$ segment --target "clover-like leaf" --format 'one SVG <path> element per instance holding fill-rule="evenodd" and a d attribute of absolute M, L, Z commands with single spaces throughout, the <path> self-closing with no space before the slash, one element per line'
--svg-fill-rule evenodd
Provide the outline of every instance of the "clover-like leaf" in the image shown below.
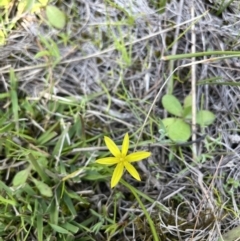
<path fill-rule="evenodd" d="M 173 95 L 164 95 L 162 99 L 162 104 L 164 108 L 165 109 L 171 114 L 175 115 L 176 116 L 181 117 L 183 109 L 181 104 L 177 98 Z"/>
<path fill-rule="evenodd" d="M 162 120 L 162 122 L 166 131 L 167 133 L 168 131 L 169 126 L 171 126 L 174 122 L 174 120 L 175 122 L 177 118 L 172 117 L 170 118 L 166 118 Z"/>
<path fill-rule="evenodd" d="M 203 127 L 206 126 L 207 126 L 213 123 L 216 117 L 215 116 L 211 111 L 205 110 L 200 110 L 197 114 L 197 124 L 198 124 Z"/>
<path fill-rule="evenodd" d="M 162 121 L 167 131 L 167 134 L 169 138 L 175 142 L 185 142 L 190 138 L 191 134 L 191 130 L 190 125 L 185 122 L 181 119 L 177 118 L 166 118 L 162 120 Z"/>

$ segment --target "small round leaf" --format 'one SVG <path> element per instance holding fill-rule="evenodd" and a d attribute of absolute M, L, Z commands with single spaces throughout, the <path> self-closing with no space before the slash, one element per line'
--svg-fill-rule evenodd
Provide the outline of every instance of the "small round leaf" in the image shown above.
<path fill-rule="evenodd" d="M 165 109 L 170 113 L 176 116 L 177 116 L 181 117 L 183 109 L 181 104 L 177 98 L 175 96 L 171 95 L 164 95 L 162 99 L 162 104 L 164 108 Z"/>
<path fill-rule="evenodd" d="M 203 126 L 207 126 L 213 123 L 216 117 L 215 116 L 211 111 L 205 110 L 200 110 L 197 114 L 197 124 L 198 124 L 203 127 Z"/>
<path fill-rule="evenodd" d="M 167 119 L 163 119 L 163 123 L 167 131 L 167 134 L 169 138 L 175 142 L 185 142 L 190 138 L 191 134 L 191 130 L 190 125 L 185 122 L 181 119 L 177 118 L 165 118 Z"/>
<path fill-rule="evenodd" d="M 64 27 L 66 23 L 66 17 L 64 13 L 56 7 L 51 5 L 48 5 L 46 8 L 46 14 L 49 21 L 52 26 L 59 29 L 65 28 Z"/>
<path fill-rule="evenodd" d="M 171 126 L 174 122 L 175 120 L 176 122 L 177 118 L 171 117 L 170 118 L 166 118 L 162 120 L 162 122 L 166 130 L 167 132 L 170 125 Z"/>

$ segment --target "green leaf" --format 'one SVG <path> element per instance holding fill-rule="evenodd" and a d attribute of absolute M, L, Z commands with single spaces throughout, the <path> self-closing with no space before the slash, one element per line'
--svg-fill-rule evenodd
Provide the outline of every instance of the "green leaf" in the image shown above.
<path fill-rule="evenodd" d="M 168 137 L 175 142 L 185 142 L 190 138 L 191 134 L 191 130 L 190 125 L 185 122 L 181 119 L 177 118 L 166 118 L 162 120 L 167 132 Z"/>
<path fill-rule="evenodd" d="M 37 214 L 37 233 L 38 241 L 43 241 L 43 216 L 41 214 Z"/>
<path fill-rule="evenodd" d="M 25 191 L 27 195 L 28 193 L 29 196 L 33 196 L 37 195 L 37 193 L 27 182 L 21 189 L 24 193 Z"/>
<path fill-rule="evenodd" d="M 114 224 L 104 225 L 103 227 L 106 233 L 110 233 L 108 234 L 113 235 L 119 227 L 118 223 L 112 223 Z"/>
<path fill-rule="evenodd" d="M 84 177 L 82 178 L 85 180 L 94 181 L 95 179 L 95 181 L 99 180 L 103 180 L 109 177 L 109 174 L 105 175 L 103 175 L 98 172 L 94 170 L 87 170 Z"/>
<path fill-rule="evenodd" d="M 14 200 L 6 199 L 0 196 L 0 203 L 3 203 L 5 205 L 9 204 L 13 206 L 16 206 L 17 204 L 18 203 Z"/>
<path fill-rule="evenodd" d="M 56 127 L 59 125 L 59 122 L 55 122 L 52 126 L 50 126 L 48 130 L 47 130 L 38 138 L 37 142 L 39 145 L 43 145 L 47 143 L 56 136 L 57 136 L 57 132 L 55 132 Z"/>
<path fill-rule="evenodd" d="M 48 197 L 52 197 L 53 195 L 52 191 L 50 187 L 44 183 L 35 179 L 33 179 L 33 181 L 35 184 L 40 193 L 44 196 Z"/>
<path fill-rule="evenodd" d="M 38 161 L 38 157 L 35 157 L 34 153 L 35 152 L 31 151 L 28 156 L 29 163 L 31 163 L 31 164 L 36 171 L 38 173 L 42 180 L 47 181 L 51 180 L 50 179 L 46 173 L 45 174 L 44 167 L 40 165 L 39 165 Z"/>
<path fill-rule="evenodd" d="M 185 119 L 191 119 L 192 117 L 192 106 L 187 106 L 189 107 L 184 107 L 182 117 Z"/>
<path fill-rule="evenodd" d="M 71 232 L 71 233 L 75 233 L 74 234 L 78 232 L 79 231 L 79 227 L 76 226 L 68 222 L 63 224 L 62 223 L 62 227 Z"/>
<path fill-rule="evenodd" d="M 65 144 L 66 137 L 67 137 L 70 125 L 70 123 L 66 125 L 63 130 L 61 135 L 58 139 L 58 141 L 57 141 L 53 150 L 52 153 L 53 156 L 59 156 L 61 153 L 63 149 L 66 145 L 70 145 L 66 142 Z"/>
<path fill-rule="evenodd" d="M 56 7 L 51 5 L 50 5 L 46 7 L 46 14 L 49 21 L 52 26 L 56 28 L 61 29 L 65 27 L 66 21 L 66 17 L 64 13 Z"/>
<path fill-rule="evenodd" d="M 216 117 L 215 116 L 211 111 L 205 110 L 200 110 L 197 114 L 197 124 L 198 124 L 203 127 L 206 126 L 207 126 L 213 123 Z"/>
<path fill-rule="evenodd" d="M 13 186 L 17 186 L 21 185 L 25 183 L 28 177 L 30 170 L 28 167 L 27 169 L 20 171 L 17 173 L 16 174 L 13 179 Z"/>
<path fill-rule="evenodd" d="M 57 225 L 59 221 L 59 210 L 57 206 L 58 206 L 57 199 L 58 201 L 58 194 L 59 193 L 55 192 L 56 196 L 55 195 L 55 200 L 51 202 L 51 203 L 48 209 L 49 211 L 49 219 L 51 224 L 55 224 Z"/>
<path fill-rule="evenodd" d="M 164 95 L 162 99 L 162 104 L 164 108 L 165 109 L 170 113 L 177 116 L 181 117 L 183 109 L 181 104 L 177 98 L 175 96 L 171 95 Z"/>
<path fill-rule="evenodd" d="M 71 178 L 73 178 L 77 176 L 82 172 L 83 172 L 84 168 L 81 168 L 75 171 L 70 174 L 69 174 L 62 179 L 62 181 L 65 181 Z"/>
<path fill-rule="evenodd" d="M 65 234 L 69 234 L 71 233 L 67 230 L 57 225 L 49 223 L 49 224 L 53 229 L 55 231 L 59 233 Z"/>
<path fill-rule="evenodd" d="M 179 118 L 170 117 L 172 118 L 166 118 L 162 120 L 162 122 L 166 131 L 168 131 L 169 126 L 171 126 L 174 122 L 175 121 Z"/>
<path fill-rule="evenodd" d="M 186 108 L 192 106 L 192 95 L 190 94 L 191 95 L 187 95 L 184 100 L 184 105 L 183 103 L 184 108 Z"/>
<path fill-rule="evenodd" d="M 240 226 L 236 227 L 232 229 L 226 233 L 222 235 L 222 238 L 219 238 L 218 241 L 231 241 L 238 240 L 240 231 Z"/>
<path fill-rule="evenodd" d="M 73 203 L 73 200 L 66 194 L 64 194 L 63 199 L 64 202 L 66 206 L 70 212 L 72 216 L 77 216 L 76 208 L 75 207 Z"/>
<path fill-rule="evenodd" d="M 13 127 L 13 123 L 12 122 L 8 124 L 5 124 L 5 127 L 3 124 L 2 127 L 1 126 L 0 130 L 1 135 L 3 133 L 7 133 L 7 131 L 10 131 Z"/>
<path fill-rule="evenodd" d="M 33 57 L 37 59 L 38 58 L 40 58 L 44 56 L 50 56 L 51 55 L 49 51 L 45 50 L 39 52 Z"/>
<path fill-rule="evenodd" d="M 12 108 L 13 116 L 17 132 L 18 132 L 19 128 L 19 114 L 18 116 L 19 108 L 18 101 L 17 84 L 17 80 L 13 69 L 11 67 L 10 72 L 10 81 L 11 85 L 10 88 L 10 92 Z"/>

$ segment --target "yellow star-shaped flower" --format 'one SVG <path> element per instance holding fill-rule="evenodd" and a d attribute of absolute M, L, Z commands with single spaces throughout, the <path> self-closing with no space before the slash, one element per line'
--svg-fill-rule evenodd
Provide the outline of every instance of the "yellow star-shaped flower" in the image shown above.
<path fill-rule="evenodd" d="M 117 185 L 121 178 L 123 174 L 124 168 L 137 180 L 139 181 L 141 180 L 139 174 L 132 164 L 130 163 L 134 162 L 139 161 L 146 158 L 150 156 L 152 154 L 149 152 L 141 151 L 133 153 L 127 155 L 128 150 L 129 146 L 129 138 L 128 133 L 126 133 L 122 144 L 122 150 L 120 151 L 118 147 L 116 145 L 110 138 L 105 136 L 104 139 L 106 145 L 114 157 L 109 157 L 97 159 L 96 162 L 100 164 L 108 165 L 112 165 L 117 164 L 117 165 L 113 173 L 113 175 L 111 181 L 111 188 L 112 188 Z"/>

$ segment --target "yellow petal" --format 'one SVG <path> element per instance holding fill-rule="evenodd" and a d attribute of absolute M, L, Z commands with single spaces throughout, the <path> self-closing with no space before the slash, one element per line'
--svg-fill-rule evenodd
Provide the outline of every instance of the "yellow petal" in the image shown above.
<path fill-rule="evenodd" d="M 124 165 L 127 170 L 136 180 L 141 181 L 139 174 L 133 165 L 127 162 L 124 162 Z"/>
<path fill-rule="evenodd" d="M 105 136 L 104 138 L 105 142 L 106 145 L 112 154 L 116 157 L 120 155 L 120 151 L 118 147 L 116 145 L 110 138 Z"/>
<path fill-rule="evenodd" d="M 129 137 L 128 133 L 126 133 L 122 144 L 122 155 L 125 156 L 126 156 L 128 151 L 129 145 Z"/>
<path fill-rule="evenodd" d="M 141 151 L 127 155 L 125 160 L 129 162 L 134 162 L 139 161 L 146 158 L 150 156 L 151 154 L 150 152 Z"/>
<path fill-rule="evenodd" d="M 100 164 L 111 165 L 116 164 L 120 161 L 116 158 L 114 157 L 108 157 L 104 158 L 101 158 L 96 160 L 95 162 Z"/>
<path fill-rule="evenodd" d="M 122 162 L 118 163 L 113 173 L 113 175 L 111 181 L 111 188 L 115 187 L 117 185 L 121 178 L 123 173 L 124 167 Z"/>

